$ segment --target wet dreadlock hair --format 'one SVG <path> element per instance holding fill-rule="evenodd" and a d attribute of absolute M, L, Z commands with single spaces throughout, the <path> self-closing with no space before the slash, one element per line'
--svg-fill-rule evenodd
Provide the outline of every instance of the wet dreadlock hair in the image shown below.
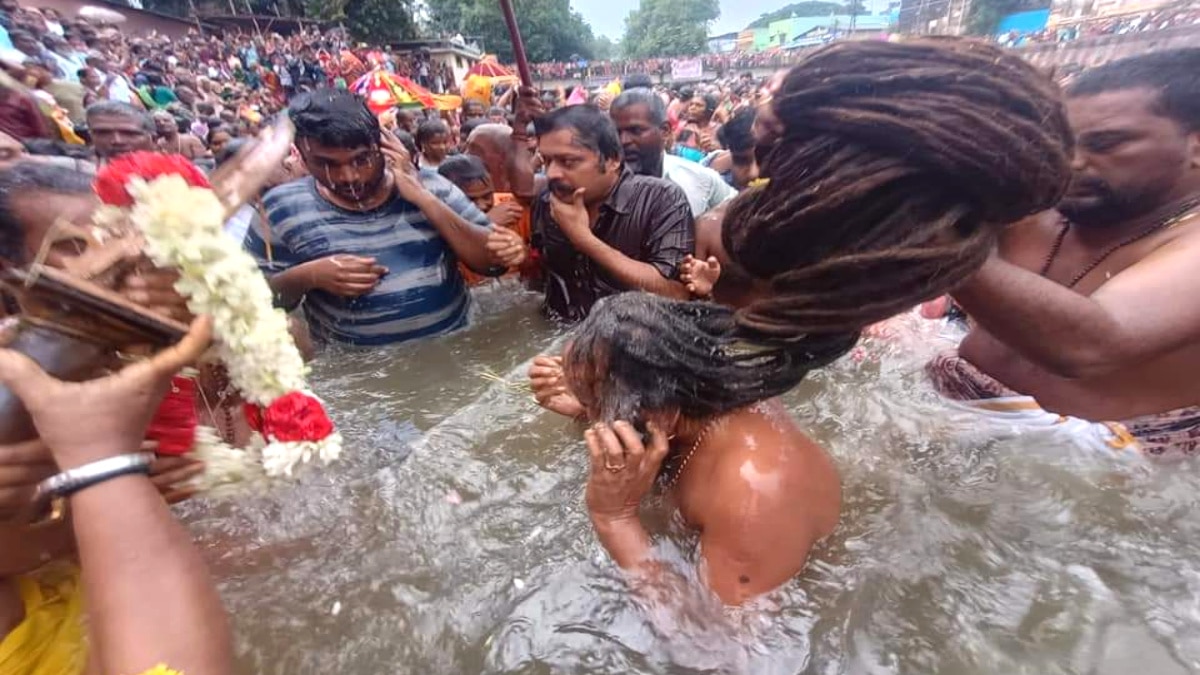
<path fill-rule="evenodd" d="M 846 42 L 820 49 L 788 73 L 774 97 L 773 108 L 783 132 L 759 168 L 768 184 L 744 192 L 729 206 L 721 238 L 732 259 L 754 276 L 771 282 L 771 297 L 738 310 L 737 321 L 741 336 L 769 342 L 820 343 L 837 336 L 847 336 L 950 289 L 982 265 L 1003 226 L 1056 205 L 1070 178 L 1071 135 L 1057 86 L 1022 59 L 994 45 L 964 40 L 932 40 L 906 43 Z"/>
<path fill-rule="evenodd" d="M 564 361 L 574 392 L 605 419 L 633 419 L 639 410 L 675 409 L 693 418 L 716 414 L 781 394 L 799 383 L 808 371 L 836 360 L 856 344 L 861 329 L 950 290 L 982 265 L 1003 226 L 1055 205 L 1068 183 L 1071 136 L 1057 87 L 1025 61 L 991 44 L 943 40 L 902 43 L 843 42 L 816 51 L 787 74 L 772 104 L 783 129 L 760 167 L 770 182 L 742 193 L 728 208 L 722 227 L 723 245 L 737 265 L 769 284 L 770 293 L 737 310 L 706 303 L 682 303 L 640 293 L 627 293 L 602 300 L 578 328 Z"/>

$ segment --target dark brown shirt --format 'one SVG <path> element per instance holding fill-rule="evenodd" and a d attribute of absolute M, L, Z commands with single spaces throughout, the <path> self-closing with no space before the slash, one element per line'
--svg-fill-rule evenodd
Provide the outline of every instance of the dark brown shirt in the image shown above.
<path fill-rule="evenodd" d="M 612 192 L 600 207 L 597 221 L 592 228 L 594 235 L 629 258 L 654 266 L 667 279 L 677 279 L 684 256 L 694 253 L 695 245 L 694 223 L 685 193 L 675 183 L 654 177 L 635 175 L 623 168 L 622 174 Z M 539 250 L 544 268 L 545 294 L 544 310 L 551 319 L 575 323 L 585 318 L 594 304 L 601 298 L 629 290 L 599 265 L 575 249 L 551 215 L 549 191 L 544 191 L 533 203 L 532 220 L 533 244 Z"/>

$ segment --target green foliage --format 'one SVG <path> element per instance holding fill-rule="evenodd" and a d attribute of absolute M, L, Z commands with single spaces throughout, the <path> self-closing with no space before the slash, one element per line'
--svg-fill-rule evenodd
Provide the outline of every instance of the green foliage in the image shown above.
<path fill-rule="evenodd" d="M 566 61 L 576 57 L 592 58 L 596 42 L 590 27 L 578 12 L 571 9 L 569 0 L 513 0 L 514 9 L 528 59 L 532 62 L 553 61 Z M 431 19 L 431 29 L 434 34 L 449 35 L 457 34 L 481 40 L 486 51 L 497 54 L 501 61 L 511 63 L 514 59 L 510 39 L 497 0 L 427 0 Z"/>
<path fill-rule="evenodd" d="M 718 0 L 641 0 L 639 7 L 626 17 L 626 31 L 622 45 L 624 56 L 631 58 L 690 56 L 700 54 L 706 51 L 708 24 L 716 19 L 720 13 Z"/>
<path fill-rule="evenodd" d="M 608 37 L 603 35 L 594 40 L 592 46 L 592 58 L 599 61 L 606 61 L 614 59 L 619 56 L 619 46 Z"/>
<path fill-rule="evenodd" d="M 828 16 L 836 14 L 850 14 L 852 9 L 858 10 L 854 13 L 860 14 L 864 13 L 863 4 L 858 0 L 854 0 L 852 7 L 844 3 L 819 0 L 806 0 L 806 1 L 790 4 L 772 12 L 763 14 L 756 20 L 748 25 L 746 29 L 767 28 L 771 22 L 796 17 Z"/>
<path fill-rule="evenodd" d="M 327 22 L 345 25 L 354 40 L 364 42 L 382 44 L 411 39 L 417 35 L 408 0 L 305 0 L 303 9 L 305 17 Z"/>

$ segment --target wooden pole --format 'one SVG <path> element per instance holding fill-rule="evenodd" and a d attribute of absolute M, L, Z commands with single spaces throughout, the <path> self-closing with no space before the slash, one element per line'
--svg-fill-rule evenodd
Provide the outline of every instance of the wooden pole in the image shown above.
<path fill-rule="evenodd" d="M 511 0 L 498 0 L 506 23 L 513 49 L 519 76 L 523 86 L 533 87 L 529 66 L 513 8 Z"/>

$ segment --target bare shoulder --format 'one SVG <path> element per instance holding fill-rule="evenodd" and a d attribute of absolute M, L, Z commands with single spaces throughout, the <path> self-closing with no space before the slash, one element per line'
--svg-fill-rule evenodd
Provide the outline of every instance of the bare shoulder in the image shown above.
<path fill-rule="evenodd" d="M 712 440 L 722 449 L 711 470 L 709 488 L 713 492 L 712 507 L 728 513 L 731 505 L 739 505 L 731 511 L 744 520 L 747 527 L 761 526 L 780 531 L 803 531 L 813 529 L 822 537 L 834 528 L 840 508 L 840 485 L 836 468 L 827 452 L 804 433 L 782 406 L 774 401 L 761 404 L 725 429 L 721 435 Z"/>

